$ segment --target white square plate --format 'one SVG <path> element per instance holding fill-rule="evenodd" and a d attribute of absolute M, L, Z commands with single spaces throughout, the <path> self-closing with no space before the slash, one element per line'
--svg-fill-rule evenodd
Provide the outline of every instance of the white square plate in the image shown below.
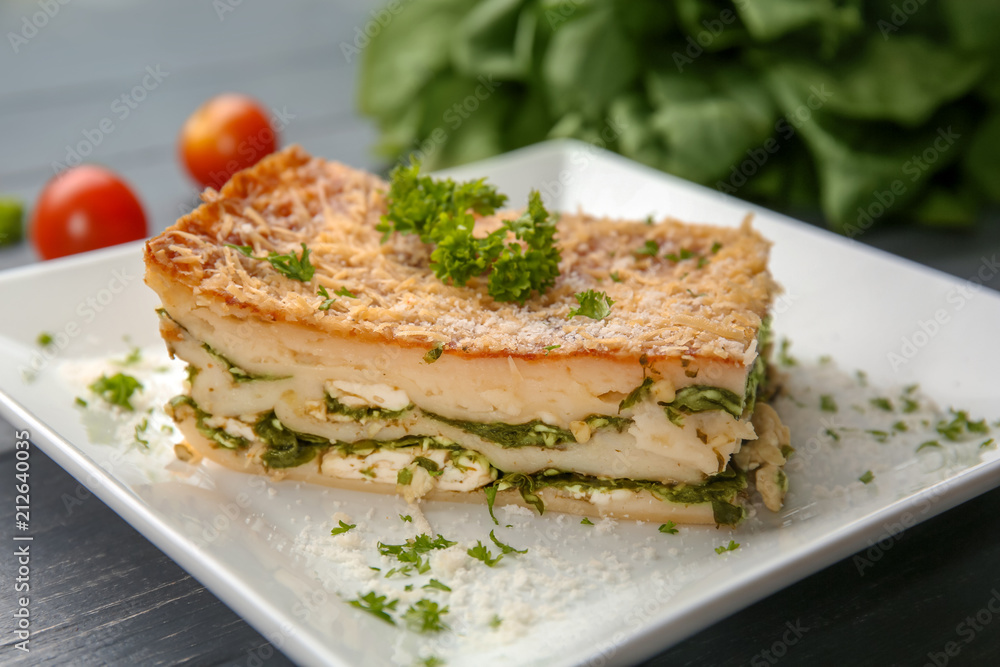
<path fill-rule="evenodd" d="M 208 465 L 195 468 L 172 460 L 169 450 L 142 452 L 121 429 L 72 406 L 84 386 L 76 379 L 96 358 L 122 354 L 134 342 L 156 358 L 159 343 L 154 294 L 143 285 L 139 243 L 0 274 L 0 409 L 13 424 L 25 428 L 48 454 L 294 660 L 303 664 L 407 664 L 433 654 L 455 665 L 505 660 L 512 664 L 569 665 L 595 660 L 626 664 L 650 655 L 730 613 L 912 523 L 928 518 L 1000 483 L 1000 452 L 973 441 L 914 451 L 933 431 L 935 405 L 962 407 L 995 423 L 1000 412 L 1000 299 L 996 294 L 731 198 L 575 142 L 549 142 L 452 171 L 455 178 L 487 177 L 517 205 L 532 187 L 541 189 L 550 207 L 641 219 L 650 214 L 735 226 L 752 210 L 757 228 L 774 242 L 771 271 L 787 290 L 776 307 L 775 331 L 793 340 L 798 365 L 787 368 L 792 396 L 778 404 L 800 453 L 789 464 L 791 488 L 784 510 L 774 515 L 760 508 L 737 530 L 692 527 L 667 536 L 652 526 L 602 520 L 591 528 L 565 516 L 532 517 L 500 511 L 499 538 L 530 552 L 489 568 L 464 556 L 464 550 L 495 528 L 484 507 L 447 504 L 423 505 L 435 531 L 462 544 L 458 557 L 434 556 L 432 576 L 451 583 L 452 593 L 420 591 L 403 593 L 404 580 L 388 580 L 370 567 L 388 565 L 375 551 L 375 541 L 401 541 L 418 530 L 397 518 L 409 510 L 401 499 L 263 480 Z M 429 596 L 448 606 L 450 631 L 429 637 L 394 628 L 342 602 L 370 589 L 398 593 L 401 611 L 416 597 Z M 179 392 L 180 370 L 155 374 L 143 403 Z M 899 410 L 906 384 L 921 383 L 921 410 L 910 415 Z M 337 512 L 360 526 L 351 535 L 329 536 Z M 833 415 L 815 408 L 822 393 L 835 396 L 841 410 Z M 58 334 L 50 352 L 42 353 L 35 340 L 41 331 Z M 868 402 L 879 395 L 891 398 L 895 411 L 884 414 Z M 714 553 L 731 538 L 741 545 L 735 552 Z M 909 431 L 892 431 L 891 423 L 908 419 Z M 867 371 L 867 387 L 854 378 L 854 368 Z M 871 485 L 857 481 L 867 469 L 876 475 Z M 889 433 L 877 443 L 865 430 Z M 499 630 L 489 627 L 494 614 L 502 619 Z M 816 363 L 825 354 L 835 363 Z"/>

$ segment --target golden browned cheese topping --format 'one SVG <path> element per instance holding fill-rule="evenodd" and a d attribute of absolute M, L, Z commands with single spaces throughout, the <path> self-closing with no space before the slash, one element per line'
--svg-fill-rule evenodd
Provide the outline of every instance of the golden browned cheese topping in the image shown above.
<path fill-rule="evenodd" d="M 423 347 L 438 343 L 459 354 L 524 356 L 555 355 L 593 354 L 619 358 L 674 358 L 686 355 L 749 364 L 755 355 L 755 334 L 777 288 L 766 269 L 770 244 L 745 223 L 739 228 L 687 224 L 668 219 L 652 225 L 564 213 L 558 219 L 557 241 L 562 249 L 561 276 L 544 296 L 535 295 L 524 305 L 496 302 L 487 293 L 485 278 L 473 278 L 465 288 L 444 284 L 428 269 L 430 249 L 414 236 L 393 235 L 384 244 L 376 226 L 385 211 L 386 183 L 374 175 L 314 157 L 294 145 L 235 175 L 220 191 L 206 190 L 202 205 L 146 244 L 147 269 L 192 292 L 198 303 L 228 315 L 297 323 L 328 333 Z M 305 242 L 316 270 L 312 280 L 305 283 L 283 276 L 266 261 L 246 257 L 226 244 L 253 247 L 255 258 L 272 253 L 300 255 Z M 587 290 L 604 291 L 614 302 L 610 315 L 600 321 L 566 315 L 578 305 L 574 295 Z M 331 294 L 345 288 L 358 297 L 338 296 L 328 310 L 318 310 L 325 298 L 316 293 L 321 285 Z M 658 258 L 635 254 L 648 240 L 658 244 Z M 498 226 L 496 218 L 477 222 L 484 231 Z M 679 261 L 664 258 L 672 253 Z"/>

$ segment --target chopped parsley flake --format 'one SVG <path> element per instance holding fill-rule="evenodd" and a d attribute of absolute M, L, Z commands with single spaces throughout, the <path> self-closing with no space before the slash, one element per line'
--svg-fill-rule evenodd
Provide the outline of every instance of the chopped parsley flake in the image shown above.
<path fill-rule="evenodd" d="M 717 241 L 712 244 L 710 251 L 710 254 L 717 254 L 722 247 L 722 244 Z"/>
<path fill-rule="evenodd" d="M 869 400 L 870 404 L 875 407 L 881 410 L 888 412 L 892 412 L 894 408 L 892 402 L 887 398 L 882 397 L 878 397 Z"/>
<path fill-rule="evenodd" d="M 37 337 L 36 341 L 39 346 L 46 347 L 50 345 L 55 341 L 52 335 L 46 332 L 41 332 Z"/>
<path fill-rule="evenodd" d="M 499 541 L 492 530 L 491 530 L 489 535 L 491 540 L 497 547 L 501 549 L 502 554 L 509 554 L 513 553 L 520 554 L 525 554 L 529 551 L 526 549 L 522 550 L 518 550 L 510 546 Z"/>
<path fill-rule="evenodd" d="M 417 632 L 439 632 L 449 628 L 440 618 L 448 612 L 448 607 L 439 607 L 438 603 L 426 599 L 421 599 L 412 605 L 401 615 L 410 630 Z"/>
<path fill-rule="evenodd" d="M 901 421 L 896 421 L 892 426 L 893 430 L 901 432 L 905 432 L 909 430 L 908 426 L 905 422 Z"/>
<path fill-rule="evenodd" d="M 446 592 L 451 592 L 452 590 L 450 587 L 441 582 L 437 580 L 432 578 L 429 582 L 421 588 L 428 589 L 435 589 L 440 590 Z"/>
<path fill-rule="evenodd" d="M 130 411 L 135 410 L 130 400 L 135 391 L 141 391 L 144 387 L 137 379 L 129 375 L 118 373 L 110 377 L 103 375 L 96 381 L 89 386 L 92 391 L 106 400 L 110 404 L 119 406 Z"/>
<path fill-rule="evenodd" d="M 825 434 L 835 441 L 840 441 L 840 436 L 836 432 L 829 428 L 823 430 Z"/>
<path fill-rule="evenodd" d="M 646 240 L 641 248 L 633 252 L 637 256 L 645 256 L 656 257 L 659 253 L 659 244 L 653 240 Z"/>
<path fill-rule="evenodd" d="M 413 520 L 411 515 L 405 515 L 399 514 L 399 518 L 404 522 L 408 522 L 412 523 Z"/>
<path fill-rule="evenodd" d="M 676 523 L 672 521 L 667 521 L 669 522 L 659 525 L 658 531 L 665 534 L 676 534 L 680 531 L 676 528 Z"/>
<path fill-rule="evenodd" d="M 870 483 L 874 480 L 874 475 L 870 469 L 865 472 L 857 479 L 866 485 Z"/>
<path fill-rule="evenodd" d="M 398 598 L 387 602 L 387 596 L 377 596 L 374 591 L 370 592 L 354 600 L 349 601 L 350 605 L 363 610 L 392 625 L 396 625 L 387 611 L 394 611 L 398 602 Z"/>
<path fill-rule="evenodd" d="M 958 441 L 963 439 L 966 435 L 977 434 L 984 434 L 990 431 L 985 419 L 974 422 L 970 420 L 967 412 L 951 410 L 951 412 L 954 416 L 952 420 L 939 420 L 935 427 L 937 432 L 950 441 Z"/>
<path fill-rule="evenodd" d="M 798 363 L 796 359 L 789 354 L 789 349 L 791 344 L 788 339 L 782 339 L 778 354 L 778 360 L 781 365 L 786 366 L 794 366 Z"/>
<path fill-rule="evenodd" d="M 588 518 L 586 518 L 586 517 L 582 519 L 580 523 L 583 525 L 593 526 L 594 525 L 592 521 Z"/>
<path fill-rule="evenodd" d="M 935 440 L 927 441 L 920 444 L 916 449 L 917 453 L 924 449 L 929 448 L 940 448 L 941 444 Z"/>
<path fill-rule="evenodd" d="M 396 574 L 407 577 L 411 577 L 412 566 L 405 566 L 401 568 L 392 568 L 385 574 L 385 578 L 389 578 Z M 429 565 L 426 569 L 417 571 L 422 573 L 429 570 Z"/>
<path fill-rule="evenodd" d="M 558 349 L 562 346 L 559 344 L 555 344 L 553 345 L 545 346 L 543 349 L 547 356 L 548 352 L 556 349 Z"/>
<path fill-rule="evenodd" d="M 588 290 L 574 295 L 579 304 L 579 308 L 572 308 L 565 319 L 570 319 L 574 317 L 581 316 L 588 317 L 595 320 L 600 320 L 606 318 L 610 313 L 614 301 L 610 299 L 606 293 L 592 290 Z"/>
<path fill-rule="evenodd" d="M 444 660 L 439 658 L 435 656 L 430 656 L 425 658 L 419 663 L 420 667 L 441 667 L 446 664 Z"/>
<path fill-rule="evenodd" d="M 331 530 L 331 534 L 332 536 L 343 534 L 355 528 L 356 528 L 356 524 L 348 524 L 341 520 L 339 522 L 339 527 L 336 527 Z"/>
<path fill-rule="evenodd" d="M 498 628 L 502 625 L 502 620 L 499 616 L 495 614 L 490 622 L 490 627 L 494 629 Z"/>
<path fill-rule="evenodd" d="M 838 408 L 837 404 L 832 396 L 826 395 L 820 395 L 820 408 L 825 411 L 832 412 L 837 412 Z"/>
<path fill-rule="evenodd" d="M 664 257 L 670 261 L 677 263 L 692 258 L 697 255 L 687 248 L 681 248 L 678 253 L 667 253 Z"/>
<path fill-rule="evenodd" d="M 73 402 L 78 406 L 86 408 L 88 405 L 87 401 L 80 397 L 76 397 Z"/>
<path fill-rule="evenodd" d="M 730 551 L 734 551 L 740 547 L 740 544 L 730 539 L 728 545 L 717 547 L 715 548 L 715 552 L 720 555 L 726 552 Z"/>
<path fill-rule="evenodd" d="M 994 438 L 990 438 L 980 444 L 979 447 L 981 449 L 989 448 L 995 444 L 995 440 Z"/>
<path fill-rule="evenodd" d="M 878 442 L 882 443 L 886 442 L 890 434 L 888 432 L 880 430 L 867 430 L 866 432 L 874 437 Z"/>
<path fill-rule="evenodd" d="M 622 280 L 618 272 L 617 271 L 610 273 L 610 277 L 613 282 L 618 283 L 622 282 Z"/>
<path fill-rule="evenodd" d="M 423 360 L 426 363 L 430 364 L 438 360 L 443 355 L 443 343 L 438 342 L 424 355 Z"/>
<path fill-rule="evenodd" d="M 144 418 L 141 422 L 135 426 L 134 433 L 135 439 L 137 443 L 141 444 L 144 448 L 148 449 L 150 444 L 149 440 L 143 437 L 143 435 L 146 431 L 148 427 L 148 418 Z"/>
<path fill-rule="evenodd" d="M 344 297 L 349 298 L 357 299 L 358 297 L 353 293 L 345 287 L 342 287 L 334 292 L 335 295 Z"/>
<path fill-rule="evenodd" d="M 318 295 L 324 297 L 324 301 L 318 306 L 318 310 L 323 311 L 327 311 L 336 300 L 335 298 L 331 297 L 327 290 L 324 286 L 320 285 L 317 292 Z"/>
<path fill-rule="evenodd" d="M 123 366 L 130 366 L 139 363 L 142 359 L 142 353 L 140 347 L 133 347 L 122 361 L 117 363 Z"/>
<path fill-rule="evenodd" d="M 491 485 L 484 488 L 484 492 L 487 500 L 489 514 L 495 525 L 500 525 L 494 513 L 494 506 L 497 490 L 496 485 Z"/>
<path fill-rule="evenodd" d="M 268 261 L 274 269 L 286 277 L 302 282 L 309 282 L 313 277 L 316 269 L 309 260 L 310 251 L 305 243 L 301 243 L 302 253 L 299 257 L 294 252 L 286 254 L 279 254 L 272 251 L 265 257 L 254 257 L 252 246 L 241 246 L 230 244 L 225 245 L 236 250 L 245 256 L 254 259 Z"/>
<path fill-rule="evenodd" d="M 456 544 L 456 542 L 450 541 L 440 535 L 433 539 L 424 533 L 413 538 L 409 539 L 406 543 L 397 545 L 389 545 L 379 542 L 377 546 L 380 554 L 386 556 L 395 556 L 397 560 L 406 566 L 399 571 L 404 574 L 408 574 L 410 568 L 415 568 L 418 573 L 423 574 L 430 570 L 430 565 L 421 555 L 435 549 L 444 549 Z"/>
<path fill-rule="evenodd" d="M 498 555 L 494 558 L 486 546 L 483 545 L 481 541 L 477 541 L 477 545 L 467 550 L 467 554 L 473 558 L 481 561 L 488 566 L 492 568 L 502 560 L 503 555 Z"/>

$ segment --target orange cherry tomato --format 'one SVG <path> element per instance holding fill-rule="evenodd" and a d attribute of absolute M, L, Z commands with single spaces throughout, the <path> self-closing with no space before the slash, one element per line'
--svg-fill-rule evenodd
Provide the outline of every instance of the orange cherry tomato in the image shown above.
<path fill-rule="evenodd" d="M 182 160 L 191 176 L 203 187 L 220 188 L 235 172 L 252 166 L 265 156 L 276 151 L 278 138 L 265 110 L 253 99 L 244 95 L 230 93 L 213 97 L 196 110 L 186 121 L 179 136 L 179 147 Z"/>

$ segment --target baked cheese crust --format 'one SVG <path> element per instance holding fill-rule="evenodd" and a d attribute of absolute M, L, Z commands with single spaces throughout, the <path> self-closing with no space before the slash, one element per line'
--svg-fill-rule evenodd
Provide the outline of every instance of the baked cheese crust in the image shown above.
<path fill-rule="evenodd" d="M 384 244 L 375 228 L 385 211 L 386 182 L 370 174 L 310 156 L 299 147 L 290 147 L 235 175 L 220 191 L 206 190 L 203 204 L 145 245 L 145 260 L 150 274 L 187 289 L 220 314 L 264 320 L 294 322 L 327 334 L 428 349 L 439 342 L 447 354 L 522 358 L 592 356 L 634 361 L 644 354 L 654 363 L 683 356 L 747 367 L 756 356 L 756 333 L 778 288 L 766 270 L 770 244 L 747 224 L 737 228 L 684 224 L 669 218 L 653 225 L 565 213 L 559 218 L 557 239 L 562 251 L 561 273 L 552 290 L 521 305 L 495 302 L 487 293 L 484 279 L 473 278 L 466 287 L 446 286 L 428 270 L 429 249 L 413 236 L 392 235 Z M 301 253 L 301 243 L 308 245 L 317 274 L 308 284 L 277 274 L 267 263 L 245 257 L 225 244 L 254 247 L 255 255 Z M 597 321 L 582 317 L 565 319 L 570 310 L 578 305 L 574 295 L 591 289 L 605 292 L 614 301 L 613 316 Z M 687 251 L 691 258 L 676 262 L 634 255 L 648 241 L 657 242 L 661 255 Z M 317 310 L 324 299 L 316 293 L 320 284 L 332 292 L 345 287 L 359 298 L 340 298 L 326 311 Z"/>

